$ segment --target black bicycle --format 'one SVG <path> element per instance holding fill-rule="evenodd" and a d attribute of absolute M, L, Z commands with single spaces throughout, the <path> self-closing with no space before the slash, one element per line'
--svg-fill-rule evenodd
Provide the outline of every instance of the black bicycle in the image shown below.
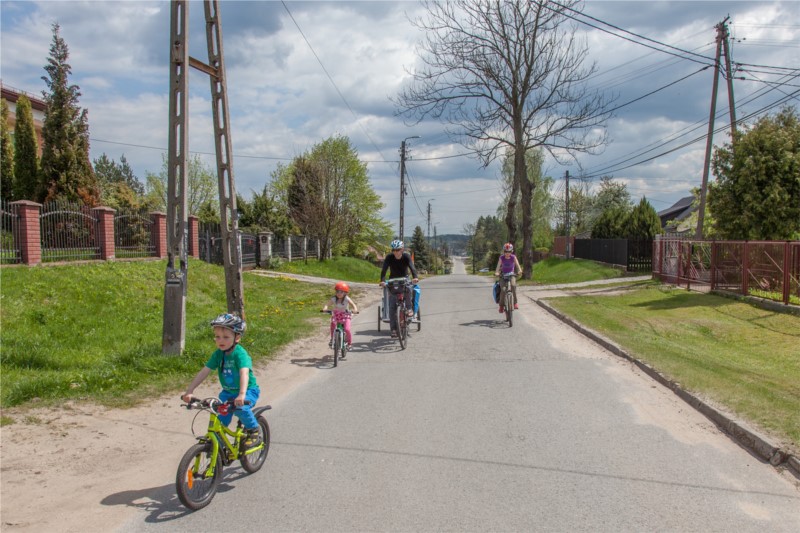
<path fill-rule="evenodd" d="M 512 279 L 516 277 L 516 273 L 504 273 L 501 277 L 501 296 L 500 301 L 504 303 L 506 321 L 508 322 L 509 327 L 513 327 L 513 320 L 514 300 L 511 284 Z"/>
<path fill-rule="evenodd" d="M 406 300 L 406 290 L 411 288 L 413 285 L 409 279 L 405 277 L 386 279 L 385 285 L 388 292 L 395 297 L 397 303 L 395 311 L 395 315 L 397 327 L 397 336 L 402 350 L 405 349 L 409 336 L 410 324 L 414 322 L 413 318 L 413 303 Z M 421 328 L 421 322 L 417 319 L 418 332 Z"/>

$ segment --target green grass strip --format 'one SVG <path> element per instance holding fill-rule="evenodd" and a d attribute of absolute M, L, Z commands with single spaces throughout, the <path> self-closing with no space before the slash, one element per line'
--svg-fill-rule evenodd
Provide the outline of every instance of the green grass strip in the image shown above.
<path fill-rule="evenodd" d="M 548 300 L 553 307 L 616 342 L 634 356 L 648 363 L 687 390 L 718 403 L 767 432 L 774 434 L 794 448 L 795 452 L 800 451 L 800 316 L 765 310 L 750 304 L 717 296 L 660 287 L 637 290 L 617 296 L 581 296 Z"/>

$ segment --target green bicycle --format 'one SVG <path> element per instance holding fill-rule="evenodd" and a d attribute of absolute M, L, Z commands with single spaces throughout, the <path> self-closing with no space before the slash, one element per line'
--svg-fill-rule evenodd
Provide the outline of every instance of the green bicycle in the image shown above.
<path fill-rule="evenodd" d="M 222 424 L 217 416 L 227 414 L 228 410 L 236 408 L 232 400 L 223 402 L 216 398 L 208 398 L 203 400 L 194 399 L 187 404 L 181 404 L 188 409 L 196 409 L 208 412 L 210 416 L 207 433 L 197 437 L 198 442 L 185 453 L 179 464 L 176 479 L 177 494 L 182 504 L 189 509 L 198 510 L 208 505 L 214 497 L 222 477 L 223 467 L 231 465 L 234 461 L 239 460 L 243 469 L 249 473 L 255 473 L 263 466 L 268 454 L 270 442 L 270 433 L 269 426 L 262 413 L 272 408 L 268 405 L 253 409 L 253 413 L 258 421 L 262 444 L 246 450 L 242 445 L 246 435 L 242 423 L 238 421 L 236 429 L 232 430 Z"/>

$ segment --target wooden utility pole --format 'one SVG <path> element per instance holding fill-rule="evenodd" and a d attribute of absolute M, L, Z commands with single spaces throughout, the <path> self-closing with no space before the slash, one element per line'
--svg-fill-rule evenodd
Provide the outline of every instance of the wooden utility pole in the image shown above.
<path fill-rule="evenodd" d="M 171 0 L 169 126 L 167 209 L 167 241 L 168 251 L 163 322 L 162 353 L 167 354 L 181 354 L 185 346 L 185 310 L 188 266 L 186 244 L 188 220 L 188 66 L 210 75 L 211 84 L 212 108 L 214 123 L 223 251 L 228 311 L 244 317 L 243 291 L 241 273 L 241 248 L 239 240 L 235 187 L 233 175 L 229 117 L 218 0 L 204 0 L 208 57 L 208 65 L 188 55 L 188 0 Z"/>
<path fill-rule="evenodd" d="M 708 179 L 710 168 L 711 153 L 713 145 L 713 134 L 716 110 L 716 104 L 719 80 L 719 72 L 723 33 L 727 31 L 725 25 L 728 18 L 727 16 L 724 21 L 716 26 L 717 33 L 716 40 L 716 49 L 714 73 L 707 138 L 704 167 L 700 195 L 700 203 L 698 211 L 698 217 L 695 238 L 699 240 L 703 240 L 703 229 Z"/>

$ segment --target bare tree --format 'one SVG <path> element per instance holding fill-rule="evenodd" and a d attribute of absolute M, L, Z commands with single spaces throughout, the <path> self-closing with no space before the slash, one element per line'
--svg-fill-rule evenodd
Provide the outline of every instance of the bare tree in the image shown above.
<path fill-rule="evenodd" d="M 526 279 L 530 277 L 533 257 L 531 203 L 534 185 L 527 177 L 525 155 L 530 148 L 543 147 L 560 163 L 581 153 L 592 153 L 604 146 L 606 139 L 602 125 L 609 116 L 610 99 L 588 88 L 585 82 L 597 70 L 594 64 L 583 68 L 588 46 L 577 37 L 577 28 L 567 17 L 582 4 L 575 0 L 565 0 L 559 3 L 541 0 L 456 0 L 447 2 L 425 1 L 426 15 L 411 22 L 426 33 L 418 48 L 421 65 L 412 75 L 412 81 L 396 99 L 398 112 L 416 124 L 427 117 L 436 118 L 450 125 L 447 132 L 466 147 L 475 151 L 485 167 L 509 147 L 514 153 L 514 180 L 509 197 L 506 222 L 510 241 L 516 241 L 517 231 L 513 216 L 519 189 L 522 208 L 523 265 Z"/>

